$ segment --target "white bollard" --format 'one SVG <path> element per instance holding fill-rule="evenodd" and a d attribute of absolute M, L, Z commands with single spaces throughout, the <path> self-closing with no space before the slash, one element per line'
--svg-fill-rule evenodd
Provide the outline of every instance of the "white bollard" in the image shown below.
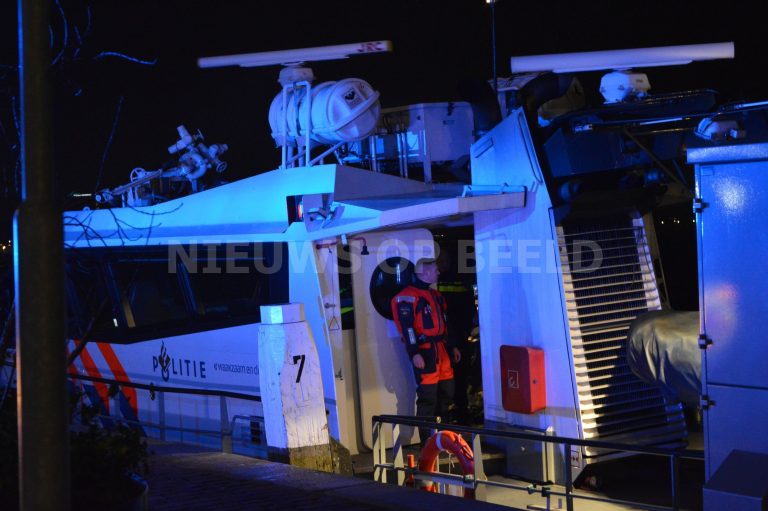
<path fill-rule="evenodd" d="M 333 472 L 319 358 L 309 326 L 304 320 L 302 304 L 280 304 L 260 307 L 262 321 L 259 327 L 259 377 L 268 448 L 268 459 L 317 470 Z"/>

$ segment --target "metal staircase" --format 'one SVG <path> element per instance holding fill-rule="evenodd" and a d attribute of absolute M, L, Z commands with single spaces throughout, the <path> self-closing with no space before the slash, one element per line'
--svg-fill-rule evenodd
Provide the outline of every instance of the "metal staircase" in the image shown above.
<path fill-rule="evenodd" d="M 633 374 L 626 360 L 627 335 L 632 321 L 643 312 L 662 308 L 642 218 L 620 217 L 598 222 L 588 222 L 558 227 L 558 234 L 575 375 L 578 392 L 580 420 L 584 438 L 621 442 L 637 442 L 644 445 L 684 446 L 686 432 L 680 404 L 669 402 L 656 387 L 644 383 Z M 599 449 L 585 447 L 582 454 L 586 457 L 606 454 Z"/>

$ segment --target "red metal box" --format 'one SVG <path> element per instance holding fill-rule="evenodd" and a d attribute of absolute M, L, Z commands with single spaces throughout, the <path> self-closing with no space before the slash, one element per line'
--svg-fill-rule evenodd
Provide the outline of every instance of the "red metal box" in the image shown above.
<path fill-rule="evenodd" d="M 507 411 L 530 414 L 542 409 L 546 408 L 546 388 L 544 358 L 543 350 L 529 347 L 509 346 L 501 346 L 500 351 L 502 398 L 503 408 Z"/>

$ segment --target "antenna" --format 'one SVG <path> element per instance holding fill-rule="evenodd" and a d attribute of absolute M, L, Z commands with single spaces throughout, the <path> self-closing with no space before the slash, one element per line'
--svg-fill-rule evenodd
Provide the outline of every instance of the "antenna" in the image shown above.
<path fill-rule="evenodd" d="M 496 27 L 495 6 L 496 0 L 486 0 L 486 3 L 490 6 L 491 28 L 491 49 L 493 90 L 494 94 L 498 94 L 497 62 L 496 32 Z"/>
<path fill-rule="evenodd" d="M 516 73 L 546 71 L 561 73 L 591 71 L 611 69 L 621 70 L 636 67 L 648 67 L 682 65 L 697 61 L 734 58 L 734 42 L 729 42 L 719 43 L 658 47 L 601 51 L 582 52 L 511 57 L 511 73 Z"/>
<path fill-rule="evenodd" d="M 555 73 L 562 73 L 607 70 L 614 70 L 602 77 L 600 90 L 608 104 L 635 97 L 643 98 L 651 88 L 647 76 L 643 73 L 631 73 L 630 69 L 636 67 L 650 67 L 683 65 L 698 61 L 734 58 L 734 42 L 729 42 L 717 43 L 629 49 L 511 57 L 510 63 L 512 73 L 551 71 Z"/>
<path fill-rule="evenodd" d="M 373 53 L 388 52 L 392 50 L 392 41 L 371 41 L 367 42 L 309 48 L 243 54 L 198 58 L 198 66 L 202 68 L 223 67 L 227 66 L 256 67 L 275 65 L 293 65 L 306 62 L 343 59 L 355 55 Z"/>

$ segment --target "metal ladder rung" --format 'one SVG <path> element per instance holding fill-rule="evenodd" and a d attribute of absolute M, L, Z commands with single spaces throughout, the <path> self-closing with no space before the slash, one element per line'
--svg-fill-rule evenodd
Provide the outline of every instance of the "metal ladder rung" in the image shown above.
<path fill-rule="evenodd" d="M 605 275 L 595 276 L 582 278 L 572 279 L 571 282 L 575 283 L 599 279 L 606 279 L 619 277 L 626 276 L 644 276 L 648 274 L 648 272 L 642 271 L 636 272 L 628 272 Z"/>
<path fill-rule="evenodd" d="M 585 333 L 594 333 L 587 330 L 591 327 L 602 325 L 625 322 L 628 329 L 630 323 L 636 318 L 636 314 L 635 316 L 629 316 L 617 318 L 602 320 L 604 321 L 597 321 L 585 323 L 580 323 L 581 330 Z"/>
<path fill-rule="evenodd" d="M 587 364 L 582 364 L 583 367 L 575 368 L 575 373 L 582 375 L 586 374 L 588 378 L 592 378 L 591 374 L 612 370 L 616 370 L 616 373 L 610 376 L 621 376 L 631 374 L 631 370 L 626 363 L 619 362 L 621 363 L 615 363 L 607 366 L 590 368 L 585 365 Z M 594 378 L 600 378 L 603 376 L 597 376 Z"/>
<path fill-rule="evenodd" d="M 568 271 L 563 268 L 562 274 L 572 275 L 585 274 L 601 271 L 619 268 L 641 267 L 644 266 L 642 262 L 638 261 L 639 262 L 634 262 L 625 264 L 601 266 L 597 268 L 591 269 L 593 268 L 582 270 L 574 270 Z M 611 275 L 604 275 L 607 277 Z"/>
<path fill-rule="evenodd" d="M 601 362 L 605 362 L 613 360 L 618 360 L 620 356 L 616 355 L 610 355 L 599 358 L 586 359 L 584 355 L 573 356 L 576 358 L 585 359 L 576 363 L 575 361 L 575 365 L 580 367 L 589 364 Z"/>
<path fill-rule="evenodd" d="M 626 312 L 636 311 L 643 310 L 647 310 L 647 304 L 646 306 L 625 308 L 592 313 L 586 314 L 578 314 L 576 319 L 587 318 L 612 314 L 616 314 Z"/>
<path fill-rule="evenodd" d="M 642 293 L 644 296 L 640 298 L 635 298 L 638 300 L 645 299 L 646 290 L 631 290 L 629 291 L 623 291 L 607 293 L 592 295 L 576 298 L 566 298 L 566 302 L 578 302 L 579 300 L 583 300 L 591 298 L 601 298 L 611 296 L 616 296 L 630 294 L 635 294 Z M 626 299 L 629 300 L 634 300 L 632 299 Z"/>
<path fill-rule="evenodd" d="M 576 288 L 571 285 L 570 288 L 565 290 L 565 294 L 572 294 L 578 291 L 584 291 L 594 289 L 634 284 L 651 284 L 653 280 L 647 279 L 638 279 L 640 280 L 631 279 L 633 280 L 612 283 L 600 284 L 592 286 L 588 286 Z M 642 290 L 634 290 L 630 292 L 638 292 Z"/>
<path fill-rule="evenodd" d="M 642 264 L 643 261 L 640 260 L 640 254 L 637 252 L 633 252 L 635 253 L 618 255 L 615 256 L 599 257 L 592 258 L 593 261 L 597 259 L 601 261 L 605 261 L 614 260 L 620 259 L 633 258 L 637 260 L 637 264 Z M 570 260 L 567 257 L 561 256 L 561 263 L 566 264 L 570 264 Z"/>
<path fill-rule="evenodd" d="M 583 335 L 599 335 L 597 334 L 616 332 L 623 330 L 628 330 L 630 325 L 625 325 L 623 326 L 619 326 L 595 331 L 587 332 L 580 332 L 576 334 L 572 334 L 571 337 L 573 340 L 574 338 L 583 339 Z M 582 340 L 581 342 L 592 342 L 590 341 L 586 341 Z"/>
<path fill-rule="evenodd" d="M 581 339 L 579 342 L 580 346 L 586 347 L 607 342 L 611 342 L 618 341 L 622 342 L 627 339 L 626 333 L 603 338 L 592 338 L 596 334 L 590 334 L 590 339 Z M 623 330 L 628 330 L 629 326 L 628 324 L 626 327 L 622 327 L 619 329 L 615 329 L 616 332 L 619 332 Z M 605 333 L 611 333 L 610 331 Z"/>
<path fill-rule="evenodd" d="M 582 419 L 586 420 L 599 419 L 599 418 L 615 416 L 625 414 L 631 412 L 635 412 L 652 409 L 657 409 L 664 404 L 662 400 L 658 403 L 648 404 L 640 406 L 633 406 L 613 411 L 605 412 L 601 414 L 596 413 L 588 414 L 582 413 Z M 631 403 L 630 401 L 626 403 L 619 403 L 615 405 L 605 405 L 608 406 L 618 406 Z M 594 411 L 598 411 L 599 409 L 595 407 Z M 624 421 L 622 420 L 618 422 Z"/>
<path fill-rule="evenodd" d="M 612 301 L 586 305 L 582 305 L 575 307 L 569 307 L 566 309 L 570 312 L 573 311 L 577 311 L 581 309 L 600 307 L 611 305 L 620 304 L 639 301 L 647 302 L 646 297 L 631 299 L 620 300 L 616 300 Z"/>
<path fill-rule="evenodd" d="M 593 401 L 599 399 L 618 397 L 625 395 L 632 394 L 650 393 L 654 395 L 658 395 L 659 391 L 655 388 L 641 389 L 628 389 L 620 391 L 615 391 L 610 393 L 598 394 L 589 393 L 589 399 L 584 398 L 580 398 L 580 403 L 582 402 Z"/>
<path fill-rule="evenodd" d="M 622 227 L 616 228 L 587 231 L 576 233 L 565 234 L 565 233 L 557 235 L 559 239 L 564 239 L 569 237 L 578 236 L 583 236 L 589 234 L 596 234 L 610 232 L 633 231 L 640 230 L 644 229 L 640 226 L 634 226 L 630 227 Z"/>
<path fill-rule="evenodd" d="M 590 377 L 584 372 L 575 372 L 576 376 L 584 379 L 589 381 L 590 383 L 615 378 L 620 378 L 630 376 L 634 376 L 627 366 L 627 370 L 622 373 L 609 375 L 598 376 L 594 376 Z"/>
<path fill-rule="evenodd" d="M 592 393 L 596 391 L 615 388 L 616 384 L 595 384 L 587 380 L 577 381 L 577 391 L 579 394 Z M 633 391 L 642 391 L 647 390 L 652 387 L 638 379 L 628 380 L 619 385 L 624 385 L 631 386 Z"/>
<path fill-rule="evenodd" d="M 603 252 L 607 251 L 624 250 L 635 249 L 640 247 L 644 247 L 648 245 L 646 241 L 642 241 L 637 243 L 624 245 L 616 247 L 612 247 L 600 248 Z M 638 250 L 634 250 L 633 254 L 638 254 Z"/>
<path fill-rule="evenodd" d="M 618 336 L 612 337 L 605 339 L 597 339 L 589 341 L 585 341 L 577 345 L 574 345 L 573 347 L 581 350 L 585 353 L 594 353 L 599 352 L 601 348 L 595 349 L 590 349 L 591 346 L 597 345 L 605 343 L 616 342 L 622 342 L 626 340 L 628 336 Z M 622 343 L 621 345 L 616 345 L 616 347 L 624 347 Z"/>
<path fill-rule="evenodd" d="M 611 406 L 617 407 L 640 402 L 654 400 L 659 404 L 653 406 L 664 406 L 664 401 L 660 394 L 656 395 L 645 395 L 625 396 L 625 399 L 616 399 L 609 402 L 601 403 L 590 403 L 585 401 L 581 406 L 581 410 L 599 410 L 599 409 Z M 638 406 L 637 409 L 647 408 L 647 406 Z"/>
<path fill-rule="evenodd" d="M 609 243 L 617 241 L 629 240 L 633 240 L 638 243 L 638 237 L 634 236 L 621 236 L 619 237 L 610 238 L 602 239 L 592 239 L 586 238 L 581 241 L 586 241 L 593 242 L 597 244 L 604 243 Z M 568 240 L 558 237 L 558 241 L 565 243 L 568 243 Z M 644 235 L 640 240 L 645 238 Z"/>
<path fill-rule="evenodd" d="M 624 349 L 624 345 L 617 345 L 619 344 L 611 346 L 602 348 L 594 349 L 588 351 L 584 350 L 579 350 L 582 352 L 578 356 L 586 359 L 587 354 L 591 355 L 593 354 Z"/>

